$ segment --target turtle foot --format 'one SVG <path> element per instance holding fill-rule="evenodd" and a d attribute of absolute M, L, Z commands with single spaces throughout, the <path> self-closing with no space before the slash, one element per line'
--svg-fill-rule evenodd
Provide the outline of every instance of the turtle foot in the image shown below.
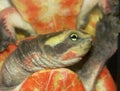
<path fill-rule="evenodd" d="M 5 40 L 0 41 L 0 52 L 2 52 L 6 50 L 9 50 L 8 47 L 9 44 L 13 44 L 14 43 L 15 45 L 16 40 L 9 37 L 10 38 L 6 38 Z"/>

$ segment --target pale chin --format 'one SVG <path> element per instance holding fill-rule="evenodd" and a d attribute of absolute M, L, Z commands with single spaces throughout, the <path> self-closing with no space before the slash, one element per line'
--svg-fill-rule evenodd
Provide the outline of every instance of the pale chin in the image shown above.
<path fill-rule="evenodd" d="M 79 62 L 80 62 L 81 59 L 82 61 L 82 57 L 80 57 L 76 58 L 68 59 L 60 62 L 66 66 L 70 66 L 75 64 Z"/>

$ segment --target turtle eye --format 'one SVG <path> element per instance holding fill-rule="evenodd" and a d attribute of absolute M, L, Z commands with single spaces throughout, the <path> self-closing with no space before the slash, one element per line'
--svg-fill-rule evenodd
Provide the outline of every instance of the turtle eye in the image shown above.
<path fill-rule="evenodd" d="M 76 33 L 72 33 L 71 35 L 70 33 L 70 38 L 73 42 L 74 41 L 78 40 L 78 35 Z"/>

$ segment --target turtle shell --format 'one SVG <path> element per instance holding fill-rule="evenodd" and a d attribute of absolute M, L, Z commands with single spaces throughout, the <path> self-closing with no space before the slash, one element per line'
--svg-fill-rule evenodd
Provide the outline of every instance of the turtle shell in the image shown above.
<path fill-rule="evenodd" d="M 82 1 L 80 0 L 12 0 L 13 3 L 16 7 L 25 20 L 31 24 L 35 29 L 38 33 L 44 34 L 47 33 L 60 31 L 64 29 L 71 29 L 76 27 L 76 20 L 75 20 L 80 10 L 81 9 L 77 7 L 81 7 L 82 3 Z M 30 76 L 23 84 L 20 90 L 21 91 L 84 91 L 84 88 L 77 74 L 67 69 L 62 69 L 64 68 L 60 69 L 53 69 L 43 70 L 35 73 Z M 98 91 L 116 91 L 115 83 L 110 75 L 108 70 L 105 67 L 101 73 L 98 79 L 95 90 Z M 96 23 L 99 19 L 98 15 L 95 14 L 97 13 L 95 13 L 90 16 L 92 17 L 88 24 L 88 25 L 85 30 L 89 33 L 94 35 L 96 24 Z M 1 66 L 7 56 L 13 51 L 17 48 L 16 47 L 15 45 L 9 45 L 9 50 L 7 50 L 2 53 L 0 53 L 0 64 Z M 53 9 L 53 10 L 49 10 L 52 12 L 47 12 L 49 8 L 47 7 L 45 5 L 49 3 L 53 3 L 54 1 L 54 4 L 49 4 L 51 6 L 50 9 Z M 67 8 L 68 10 L 70 12 L 67 12 Z M 52 8 L 52 7 L 55 7 L 55 11 L 54 8 Z M 76 8 L 74 7 L 75 5 L 76 7 Z M 63 13 L 66 12 L 68 13 Z M 50 17 L 49 14 L 49 13 L 50 13 Z M 52 28 L 51 26 L 52 23 Z M 43 3 L 43 7 L 42 5 Z"/>
<path fill-rule="evenodd" d="M 83 0 L 13 0 L 11 1 L 16 8 L 22 16 L 24 20 L 30 23 L 33 27 L 37 33 L 41 34 L 45 34 L 59 31 L 70 29 L 75 29 L 76 27 L 76 18 L 78 14 L 80 11 L 81 5 L 82 7 Z"/>
<path fill-rule="evenodd" d="M 68 69 L 62 68 L 59 69 L 45 70 L 37 72 L 31 75 L 23 84 L 20 90 L 21 91 L 85 91 L 84 87 L 82 83 L 78 77 L 78 75 L 72 71 Z M 102 71 L 97 80 L 97 82 L 95 87 L 95 91 L 117 91 L 116 88 L 115 84 L 107 68 L 105 67 Z"/>
<path fill-rule="evenodd" d="M 27 81 L 24 82 L 20 90 L 21 91 L 85 91 L 83 86 L 81 82 L 78 78 L 77 74 L 76 74 L 70 70 L 69 69 L 61 68 L 60 69 L 44 70 L 37 72 L 30 76 L 27 80 Z"/>
<path fill-rule="evenodd" d="M 64 68 L 61 68 L 57 69 L 47 69 L 40 71 L 34 73 L 27 78 L 21 86 L 20 89 L 20 91 L 85 91 L 84 88 L 84 87 L 81 81 L 79 76 L 74 72 L 68 69 Z M 95 91 L 117 91 L 115 83 L 112 78 L 107 68 L 105 67 L 100 74 L 97 80 L 96 87 L 95 86 Z M 16 45 L 9 45 L 9 50 L 7 50 L 2 53 L 0 53 L 0 69 L 1 67 L 1 66 L 4 61 L 9 54 L 14 51 L 17 47 Z"/>

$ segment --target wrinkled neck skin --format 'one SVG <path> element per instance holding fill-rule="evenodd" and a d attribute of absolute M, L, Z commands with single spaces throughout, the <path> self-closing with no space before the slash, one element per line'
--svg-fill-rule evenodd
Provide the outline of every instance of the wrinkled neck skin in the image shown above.
<path fill-rule="evenodd" d="M 29 40 L 25 40 L 21 42 L 15 51 L 11 54 L 9 56 L 5 61 L 0 72 L 0 91 L 14 91 L 13 89 L 15 88 L 16 90 L 16 86 L 20 86 L 18 85 L 23 82 L 28 76 L 37 71 L 45 69 L 51 69 L 64 67 L 72 65 L 80 61 L 81 57 L 85 55 L 88 51 L 90 49 L 92 40 L 91 36 L 85 33 L 86 34 L 84 34 L 79 31 L 72 30 L 72 31 L 68 32 L 70 31 L 61 32 L 54 34 L 51 35 L 49 34 L 45 36 L 39 36 L 36 38 Z M 71 36 L 70 38 L 71 33 L 76 35 L 77 34 L 78 36 L 76 41 L 71 40 Z M 62 60 L 61 57 L 62 54 L 64 54 L 64 57 L 62 58 L 66 58 L 66 55 L 68 55 L 68 59 Z M 72 51 L 74 55 L 70 59 L 69 53 L 71 53 Z M 66 43 L 65 47 L 64 48 L 62 43 Z M 61 39 L 59 38 L 63 39 L 60 41 L 55 41 L 57 40 Z M 51 41 L 54 45 L 54 46 L 51 45 Z M 63 47 L 63 49 L 59 49 Z M 53 54 L 56 53 L 55 55 Z M 73 38 L 74 40 L 74 37 Z"/>
<path fill-rule="evenodd" d="M 43 38 L 39 38 L 39 37 L 37 38 L 32 40 L 26 41 L 26 40 L 21 43 L 18 47 L 17 50 L 14 51 L 7 59 L 3 65 L 1 70 L 0 73 L 0 91 L 14 91 L 13 89 L 25 80 L 25 78 L 26 78 L 33 73 L 39 70 L 50 68 L 55 68 L 64 66 L 62 65 L 64 64 L 57 63 L 53 61 L 49 61 L 45 53 L 44 54 L 44 49 L 42 49 L 43 43 L 44 45 L 44 40 L 41 39 Z M 34 48 L 34 52 L 32 52 L 33 50 Z M 41 49 L 40 47 L 41 45 Z"/>
<path fill-rule="evenodd" d="M 29 69 L 33 66 L 31 64 L 32 60 L 28 61 L 30 62 L 25 63 L 25 59 L 26 61 L 30 60 L 26 58 L 29 57 L 31 58 L 32 57 L 28 55 L 30 54 L 32 48 L 36 49 L 35 46 L 34 47 L 32 43 L 34 42 L 30 43 L 32 44 L 28 43 L 31 41 L 23 41 L 18 47 L 17 50 L 14 51 L 7 59 L 4 63 L 0 72 L 0 91 L 13 91 L 14 88 L 20 83 L 24 80 L 26 80 L 24 79 L 34 71 L 31 69 Z M 37 49 L 39 52 L 40 50 L 37 47 Z M 36 44 L 35 41 L 34 43 Z M 32 41 L 34 40 L 30 40 Z"/>

